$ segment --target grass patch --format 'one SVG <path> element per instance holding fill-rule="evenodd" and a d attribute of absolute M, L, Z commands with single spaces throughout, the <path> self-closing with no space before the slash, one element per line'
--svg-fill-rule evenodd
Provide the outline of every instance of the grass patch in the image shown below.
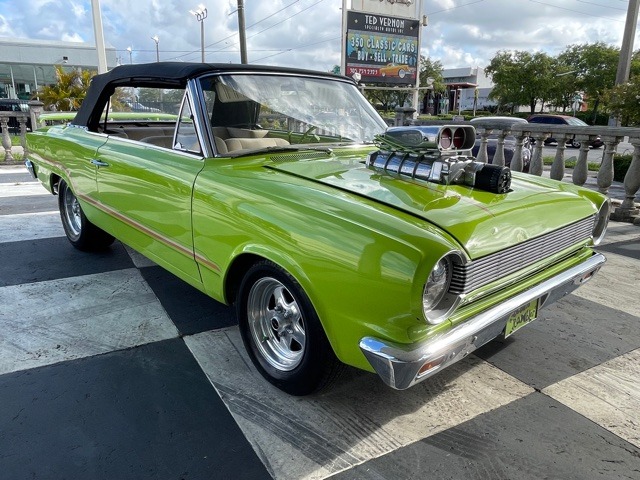
<path fill-rule="evenodd" d="M 598 171 L 600 168 L 600 164 L 595 162 L 588 162 L 587 167 L 588 165 L 588 171 Z M 543 161 L 544 165 L 549 166 L 553 165 L 554 157 L 550 156 L 544 156 Z M 575 168 L 577 161 L 573 160 L 565 160 L 565 168 Z"/>

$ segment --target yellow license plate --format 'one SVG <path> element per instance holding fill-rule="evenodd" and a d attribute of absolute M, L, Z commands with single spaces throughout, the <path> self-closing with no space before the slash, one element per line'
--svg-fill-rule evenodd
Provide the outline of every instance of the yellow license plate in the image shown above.
<path fill-rule="evenodd" d="M 536 319 L 538 307 L 538 299 L 535 299 L 510 314 L 507 320 L 504 334 L 505 338 L 509 336 L 525 325 Z"/>

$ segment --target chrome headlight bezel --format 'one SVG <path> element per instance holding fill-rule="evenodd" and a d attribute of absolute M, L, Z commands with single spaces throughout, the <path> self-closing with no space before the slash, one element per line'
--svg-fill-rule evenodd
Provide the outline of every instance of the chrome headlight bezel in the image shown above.
<path fill-rule="evenodd" d="M 595 246 L 599 245 L 603 239 L 606 233 L 609 221 L 609 217 L 611 212 L 611 201 L 608 197 L 602 204 L 599 209 L 594 219 L 594 225 L 592 234 L 593 244 Z"/>
<path fill-rule="evenodd" d="M 446 320 L 459 304 L 460 300 L 460 296 L 449 292 L 451 284 L 453 272 L 453 264 L 462 262 L 462 258 L 458 252 L 449 252 L 438 260 L 434 265 L 427 278 L 423 287 L 422 294 L 422 307 L 424 317 L 428 323 L 434 325 L 439 324 Z"/>

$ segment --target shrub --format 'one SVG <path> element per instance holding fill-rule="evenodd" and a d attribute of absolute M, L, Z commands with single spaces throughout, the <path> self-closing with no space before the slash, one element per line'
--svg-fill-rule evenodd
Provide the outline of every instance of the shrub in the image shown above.
<path fill-rule="evenodd" d="M 622 182 L 630 166 L 633 157 L 629 154 L 625 155 L 616 154 L 614 157 L 614 181 Z"/>

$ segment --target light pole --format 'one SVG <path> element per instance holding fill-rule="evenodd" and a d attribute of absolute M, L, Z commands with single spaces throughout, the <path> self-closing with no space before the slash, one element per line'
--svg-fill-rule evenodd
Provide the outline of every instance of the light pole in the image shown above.
<path fill-rule="evenodd" d="M 131 65 L 132 63 L 132 46 L 131 48 L 130 46 L 126 48 L 127 52 L 129 53 L 130 63 Z"/>
<path fill-rule="evenodd" d="M 239 37 L 240 43 L 241 63 L 246 64 L 248 63 L 247 59 L 246 42 L 245 26 L 244 5 L 244 0 L 237 0 L 238 15 Z"/>
<path fill-rule="evenodd" d="M 204 19 L 207 18 L 207 8 L 202 4 L 200 4 L 197 10 L 190 10 L 190 13 L 193 14 L 200 23 L 201 27 L 201 47 L 202 63 L 205 63 L 205 55 L 204 32 Z"/>
<path fill-rule="evenodd" d="M 156 48 L 156 62 L 159 62 L 159 39 L 158 35 L 154 35 L 151 39 L 154 40 Z"/>

